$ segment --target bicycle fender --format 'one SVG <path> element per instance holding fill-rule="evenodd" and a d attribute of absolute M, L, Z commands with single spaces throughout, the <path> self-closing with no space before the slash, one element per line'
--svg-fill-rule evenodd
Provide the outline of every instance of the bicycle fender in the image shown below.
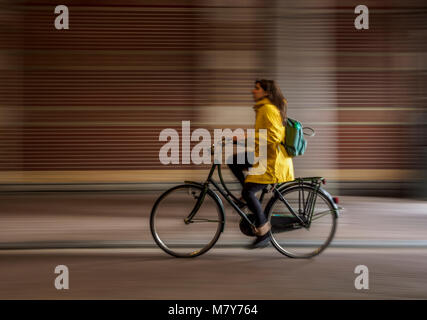
<path fill-rule="evenodd" d="M 281 185 L 276 189 L 279 191 L 283 191 L 281 190 L 286 189 L 295 186 L 302 185 L 300 184 L 307 186 L 313 186 L 309 183 L 305 182 L 291 181 L 292 182 L 288 182 Z"/>
<path fill-rule="evenodd" d="M 327 191 L 321 187 L 319 189 L 320 193 L 321 192 L 330 200 L 334 207 L 337 217 L 341 216 L 340 215 L 340 211 L 339 210 L 343 209 L 342 208 L 337 206 L 337 205 L 333 199 L 333 198 L 328 191 Z"/>

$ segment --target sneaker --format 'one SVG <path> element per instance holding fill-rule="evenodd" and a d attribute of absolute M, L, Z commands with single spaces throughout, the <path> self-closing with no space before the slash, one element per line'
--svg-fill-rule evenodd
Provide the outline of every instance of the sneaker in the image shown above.
<path fill-rule="evenodd" d="M 270 242 L 271 238 L 270 237 L 270 233 L 266 233 L 265 235 L 261 236 L 257 236 L 257 237 L 254 241 L 254 242 L 249 245 L 248 248 L 249 249 L 263 248 L 268 246 Z"/>

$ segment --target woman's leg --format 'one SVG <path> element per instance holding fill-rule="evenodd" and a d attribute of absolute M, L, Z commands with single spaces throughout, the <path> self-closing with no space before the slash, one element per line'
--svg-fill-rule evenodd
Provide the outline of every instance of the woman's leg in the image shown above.
<path fill-rule="evenodd" d="M 265 184 L 249 183 L 245 183 L 242 191 L 242 195 L 247 204 L 248 208 L 256 215 L 257 220 L 256 227 L 263 226 L 267 221 L 266 217 L 259 201 L 255 194 L 259 191 L 263 189 L 268 185 Z"/>
<path fill-rule="evenodd" d="M 234 154 L 232 159 L 232 163 L 227 165 L 241 184 L 242 186 L 244 185 L 245 177 L 243 171 L 246 170 L 252 166 L 247 160 L 246 155 L 245 153 L 245 163 L 243 164 L 238 164 L 237 161 L 237 154 Z"/>

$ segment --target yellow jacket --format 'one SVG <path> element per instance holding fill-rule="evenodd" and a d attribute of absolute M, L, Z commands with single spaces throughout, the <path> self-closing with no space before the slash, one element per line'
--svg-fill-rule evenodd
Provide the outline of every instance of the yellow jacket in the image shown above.
<path fill-rule="evenodd" d="M 267 129 L 267 167 L 265 173 L 258 175 L 248 175 L 245 180 L 245 182 L 264 184 L 280 183 L 294 180 L 294 172 L 292 158 L 288 156 L 281 142 L 284 141 L 285 129 L 282 123 L 280 112 L 276 106 L 272 104 L 268 98 L 264 98 L 256 103 L 254 107 L 256 114 L 255 130 L 256 134 L 255 145 L 255 155 L 259 157 L 259 146 L 258 129 Z"/>

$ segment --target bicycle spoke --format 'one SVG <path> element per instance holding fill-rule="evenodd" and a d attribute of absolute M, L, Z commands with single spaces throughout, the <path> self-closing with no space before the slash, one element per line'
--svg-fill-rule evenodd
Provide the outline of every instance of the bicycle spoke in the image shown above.
<path fill-rule="evenodd" d="M 334 211 L 332 210 L 325 210 L 327 211 L 323 211 L 318 213 L 313 214 L 312 221 L 320 218 L 329 214 L 332 214 L 330 213 Z"/>
<path fill-rule="evenodd" d="M 204 219 L 192 219 L 192 220 L 188 222 L 192 223 L 205 222 L 212 222 L 220 223 L 224 222 L 220 220 Z"/>

